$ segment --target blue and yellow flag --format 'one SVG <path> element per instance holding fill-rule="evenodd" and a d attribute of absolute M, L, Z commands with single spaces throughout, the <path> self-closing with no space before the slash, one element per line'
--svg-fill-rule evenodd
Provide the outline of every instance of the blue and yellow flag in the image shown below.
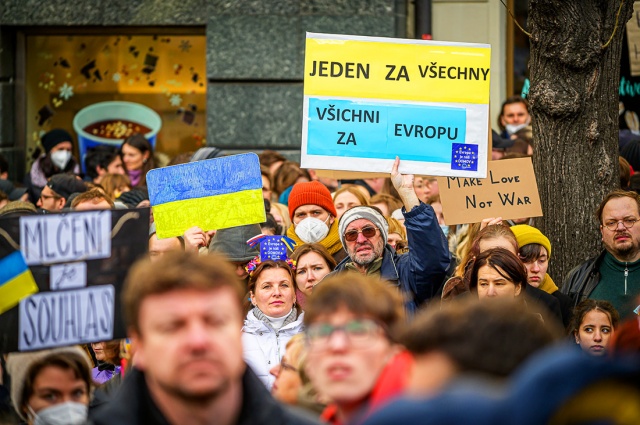
<path fill-rule="evenodd" d="M 34 293 L 38 292 L 38 287 L 31 272 L 28 267 L 20 251 L 15 251 L 0 260 L 0 314 L 1 314 L 17 305 L 22 299 Z"/>
<path fill-rule="evenodd" d="M 262 193 L 262 179 L 259 160 L 256 154 L 250 153 L 206 160 L 151 170 L 147 174 L 148 190 L 158 237 L 163 238 L 179 236 L 186 230 L 194 226 L 198 226 L 205 231 L 265 222 L 266 215 Z"/>

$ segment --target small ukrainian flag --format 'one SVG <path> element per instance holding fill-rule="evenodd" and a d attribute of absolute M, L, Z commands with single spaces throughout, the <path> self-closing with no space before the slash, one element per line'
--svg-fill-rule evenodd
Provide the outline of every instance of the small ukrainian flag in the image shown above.
<path fill-rule="evenodd" d="M 249 153 L 200 161 L 155 169 L 147 172 L 147 184 L 158 238 L 181 236 L 188 229 L 196 225 L 206 231 L 264 222 L 266 215 L 262 191 L 262 179 L 258 156 L 253 153 Z"/>
<path fill-rule="evenodd" d="M 28 268 L 21 251 L 15 251 L 0 260 L 0 314 L 1 314 L 14 307 L 24 298 L 34 293 L 38 292 L 38 287 L 31 272 Z"/>

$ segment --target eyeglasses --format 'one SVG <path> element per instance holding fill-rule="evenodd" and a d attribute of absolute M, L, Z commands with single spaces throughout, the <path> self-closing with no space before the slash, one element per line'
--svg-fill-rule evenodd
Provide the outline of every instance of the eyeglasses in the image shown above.
<path fill-rule="evenodd" d="M 640 221 L 639 220 L 634 218 L 626 218 L 622 220 L 615 220 L 607 221 L 604 225 L 605 227 L 611 231 L 615 231 L 618 227 L 618 223 L 622 222 L 624 227 L 628 229 L 632 228 L 636 222 Z"/>
<path fill-rule="evenodd" d="M 313 349 L 324 349 L 328 348 L 332 335 L 338 331 L 344 332 L 348 339 L 350 344 L 355 348 L 363 348 L 367 346 L 371 338 L 382 330 L 382 326 L 372 320 L 364 319 L 357 319 L 349 322 L 341 326 L 336 326 L 326 323 L 319 323 L 310 325 L 306 331 L 306 335 L 309 346 Z"/>
<path fill-rule="evenodd" d="M 40 197 L 41 200 L 44 201 L 48 199 L 59 199 L 62 197 L 55 195 L 47 195 L 41 194 Z"/>
<path fill-rule="evenodd" d="M 369 239 L 375 236 L 378 230 L 378 228 L 374 226 L 367 226 L 359 230 L 352 230 L 345 232 L 344 237 L 346 241 L 351 242 L 355 241 L 358 237 L 358 234 L 361 233 L 365 238 Z"/>

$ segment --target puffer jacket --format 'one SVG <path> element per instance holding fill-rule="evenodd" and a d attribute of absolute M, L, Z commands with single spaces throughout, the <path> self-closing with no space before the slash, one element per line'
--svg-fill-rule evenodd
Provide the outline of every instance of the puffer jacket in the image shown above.
<path fill-rule="evenodd" d="M 285 325 L 277 331 L 266 323 L 258 319 L 251 310 L 247 315 L 242 331 L 243 355 L 245 361 L 270 391 L 276 378 L 268 372 L 269 370 L 280 362 L 285 352 L 287 342 L 295 335 L 303 331 L 304 329 L 303 321 L 304 317 L 304 312 L 300 313 L 295 321 Z"/>

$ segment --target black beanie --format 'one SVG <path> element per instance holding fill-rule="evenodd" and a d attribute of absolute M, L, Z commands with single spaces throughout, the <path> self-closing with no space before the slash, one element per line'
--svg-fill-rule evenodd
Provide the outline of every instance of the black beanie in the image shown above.
<path fill-rule="evenodd" d="M 49 153 L 55 146 L 63 142 L 69 142 L 73 143 L 72 136 L 66 131 L 62 129 L 53 129 L 42 136 L 41 141 L 42 146 L 45 150 L 45 153 Z"/>
<path fill-rule="evenodd" d="M 632 140 L 627 143 L 621 151 L 619 155 L 627 160 L 636 173 L 640 168 L 640 140 Z"/>

